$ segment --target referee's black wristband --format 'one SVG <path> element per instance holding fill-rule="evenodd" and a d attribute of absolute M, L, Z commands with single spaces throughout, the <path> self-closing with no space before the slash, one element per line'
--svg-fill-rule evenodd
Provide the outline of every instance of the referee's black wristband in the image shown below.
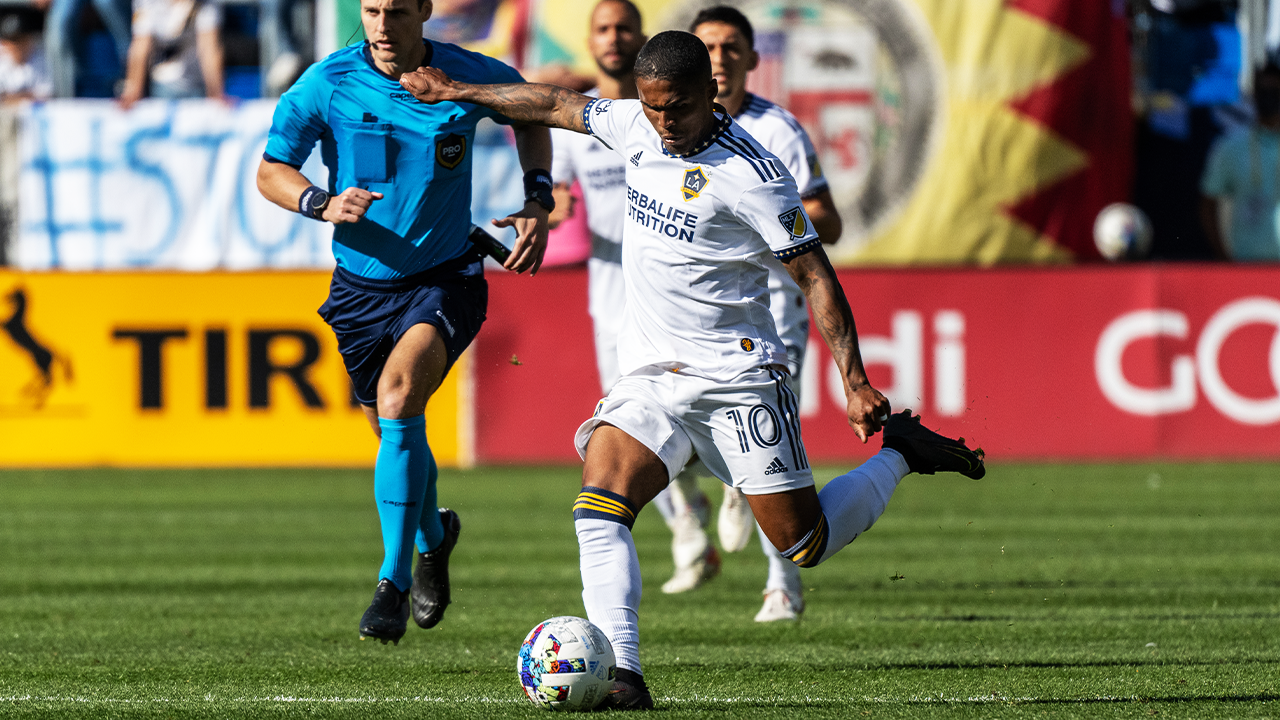
<path fill-rule="evenodd" d="M 550 212 L 555 209 L 555 201 L 552 192 L 553 183 L 550 173 L 543 169 L 534 169 L 525 173 L 523 179 L 526 202 L 531 201 L 536 202 Z"/>
<path fill-rule="evenodd" d="M 298 212 L 303 215 L 318 220 L 323 220 L 323 213 L 326 208 L 330 198 L 329 193 L 316 186 L 312 185 L 305 189 L 299 199 Z"/>

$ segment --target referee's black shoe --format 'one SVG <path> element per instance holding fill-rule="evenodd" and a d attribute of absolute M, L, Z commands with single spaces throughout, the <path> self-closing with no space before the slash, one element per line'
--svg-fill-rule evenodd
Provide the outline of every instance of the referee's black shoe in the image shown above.
<path fill-rule="evenodd" d="M 400 591 L 388 578 L 380 580 L 374 594 L 373 601 L 362 617 L 360 624 L 360 639 L 373 638 L 379 640 L 384 644 L 390 642 L 396 645 L 406 632 L 410 606 L 408 591 Z"/>
<path fill-rule="evenodd" d="M 442 619 L 445 611 L 451 600 L 448 561 L 460 533 L 460 520 L 456 512 L 440 507 L 439 513 L 444 532 L 443 539 L 437 547 L 426 553 L 418 553 L 418 562 L 414 572 L 411 593 L 413 617 L 417 625 L 425 629 L 434 628 Z"/>
<path fill-rule="evenodd" d="M 955 440 L 931 431 L 922 425 L 919 416 L 912 416 L 910 409 L 891 415 L 884 426 L 883 447 L 895 450 L 902 454 L 912 472 L 923 474 L 933 474 L 939 471 L 960 473 L 970 478 L 979 479 L 985 476 L 984 453 L 981 448 L 971 450 L 964 443 L 964 439 Z"/>
<path fill-rule="evenodd" d="M 654 710 L 654 702 L 651 694 L 641 674 L 622 668 L 617 668 L 613 686 L 597 710 Z"/>

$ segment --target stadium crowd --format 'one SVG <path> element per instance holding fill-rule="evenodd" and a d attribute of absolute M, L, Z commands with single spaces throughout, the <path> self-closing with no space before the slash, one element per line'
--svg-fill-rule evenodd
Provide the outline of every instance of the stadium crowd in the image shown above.
<path fill-rule="evenodd" d="M 1128 0 L 1134 56 L 1134 103 L 1137 113 L 1132 201 L 1150 218 L 1154 233 L 1151 260 L 1280 260 L 1280 236 L 1275 219 L 1280 208 L 1273 166 L 1280 156 L 1280 142 L 1262 107 L 1255 110 L 1253 71 L 1273 61 L 1280 46 L 1280 0 Z M 280 96 L 315 58 L 316 11 L 306 0 L 6 0 L 0 3 L 0 104 L 72 97 L 115 97 L 125 109 L 143 97 L 233 99 Z M 477 3 L 440 1 L 423 31 L 427 37 L 476 47 Z M 549 82 L 585 92 L 595 81 L 559 65 L 525 66 L 514 56 L 514 64 L 532 81 Z M 537 0 L 517 4 L 530 12 Z M 1250 167 L 1230 178 L 1229 168 Z M 513 39 L 516 55 L 524 44 Z"/>

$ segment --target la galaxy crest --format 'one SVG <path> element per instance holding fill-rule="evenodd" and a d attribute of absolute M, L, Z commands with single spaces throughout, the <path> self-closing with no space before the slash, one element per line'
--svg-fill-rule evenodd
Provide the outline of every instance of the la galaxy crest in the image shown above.
<path fill-rule="evenodd" d="M 467 148 L 467 142 L 465 137 L 454 132 L 437 140 L 436 147 L 436 161 L 446 169 L 453 170 L 461 163 L 465 156 Z"/>
<path fill-rule="evenodd" d="M 781 225 L 791 234 L 792 238 L 796 238 L 803 237 L 807 231 L 807 224 L 805 220 L 805 216 L 801 208 L 797 206 L 778 216 Z"/>
<path fill-rule="evenodd" d="M 701 193 L 709 183 L 709 178 L 702 168 L 698 166 L 685 171 L 682 182 L 681 191 L 686 202 L 699 197 Z"/>

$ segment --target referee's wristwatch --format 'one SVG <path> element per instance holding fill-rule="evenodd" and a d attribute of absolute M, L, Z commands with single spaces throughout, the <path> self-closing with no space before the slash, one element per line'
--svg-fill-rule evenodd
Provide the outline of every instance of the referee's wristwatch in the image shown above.
<path fill-rule="evenodd" d="M 315 186 L 309 186 L 301 195 L 299 201 L 299 212 L 303 215 L 318 220 L 323 220 L 323 213 L 330 201 L 331 197 L 329 193 Z"/>
<path fill-rule="evenodd" d="M 552 191 L 552 180 L 550 175 L 546 170 L 536 169 L 525 172 L 524 179 L 525 197 L 526 203 L 535 202 L 544 208 L 549 213 L 555 210 L 556 203 Z"/>

